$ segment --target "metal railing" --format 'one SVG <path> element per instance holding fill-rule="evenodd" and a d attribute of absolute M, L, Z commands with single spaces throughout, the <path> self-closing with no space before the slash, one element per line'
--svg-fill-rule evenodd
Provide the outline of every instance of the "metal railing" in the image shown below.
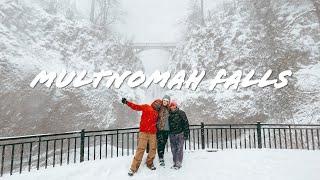
<path fill-rule="evenodd" d="M 80 162 L 99 159 L 133 155 L 137 145 L 139 128 L 124 128 L 122 129 L 113 129 L 89 131 L 84 130 L 57 134 L 45 134 L 4 138 L 0 138 L 0 176 L 7 174 L 20 173 L 24 171 L 30 171 L 33 169 L 47 168 L 50 166 L 54 167 L 60 165 Z M 320 141 L 319 137 L 320 125 L 300 124 L 262 124 L 258 122 L 255 124 L 208 124 L 190 125 L 190 135 L 189 139 L 185 141 L 185 149 L 189 150 L 208 149 L 242 149 L 259 148 L 282 149 L 297 149 L 320 150 Z M 165 150 L 169 151 L 169 141 Z"/>
<path fill-rule="evenodd" d="M 203 149 L 205 148 L 228 149 L 226 148 L 239 149 L 263 148 L 276 149 L 299 149 L 316 150 L 320 150 L 320 136 L 319 138 L 320 125 L 302 124 L 263 124 L 259 122 L 255 124 L 202 124 L 201 131 L 202 129 L 201 136 L 202 140 L 200 141 Z"/>

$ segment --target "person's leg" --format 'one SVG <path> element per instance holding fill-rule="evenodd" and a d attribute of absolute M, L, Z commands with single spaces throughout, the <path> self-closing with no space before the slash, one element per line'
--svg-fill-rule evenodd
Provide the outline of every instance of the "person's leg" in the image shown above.
<path fill-rule="evenodd" d="M 165 138 L 164 136 L 165 140 L 165 145 L 166 145 L 169 138 L 169 131 L 165 131 Z"/>
<path fill-rule="evenodd" d="M 136 172 L 138 169 L 141 163 L 144 153 L 145 150 L 147 145 L 148 140 L 147 138 L 147 134 L 142 132 L 140 132 L 139 135 L 137 150 L 136 149 L 135 155 L 132 162 L 131 167 L 130 169 L 134 172 Z"/>
<path fill-rule="evenodd" d="M 173 134 L 169 136 L 170 138 L 171 153 L 172 152 L 174 166 L 176 166 L 177 158 L 177 143 L 176 136 Z"/>
<path fill-rule="evenodd" d="M 149 152 L 148 154 L 146 163 L 148 167 L 154 166 L 153 165 L 153 161 L 155 157 L 157 148 L 157 141 L 156 134 L 149 134 L 148 143 L 149 141 Z"/>
<path fill-rule="evenodd" d="M 157 133 L 157 147 L 159 160 L 163 160 L 164 156 L 165 142 L 165 133 L 161 131 Z"/>
<path fill-rule="evenodd" d="M 165 152 L 166 147 L 169 137 L 169 132 L 168 131 L 164 131 L 163 136 L 163 152 Z"/>
<path fill-rule="evenodd" d="M 177 161 L 176 165 L 177 167 L 181 167 L 182 165 L 183 156 L 184 142 L 184 137 L 183 133 L 181 133 L 177 135 Z"/>

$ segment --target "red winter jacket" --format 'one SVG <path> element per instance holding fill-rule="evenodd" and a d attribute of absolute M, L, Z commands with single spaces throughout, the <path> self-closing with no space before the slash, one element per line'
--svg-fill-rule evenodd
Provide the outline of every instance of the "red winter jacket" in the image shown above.
<path fill-rule="evenodd" d="M 155 134 L 157 131 L 156 125 L 158 116 L 158 112 L 152 108 L 152 106 L 147 104 L 139 105 L 133 103 L 128 101 L 127 104 L 131 109 L 138 111 L 142 111 L 141 119 L 140 124 L 140 132 L 143 132 Z"/>

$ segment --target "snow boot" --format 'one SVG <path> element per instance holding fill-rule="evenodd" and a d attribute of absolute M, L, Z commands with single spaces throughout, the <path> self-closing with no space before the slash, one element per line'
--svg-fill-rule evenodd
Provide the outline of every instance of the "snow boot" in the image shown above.
<path fill-rule="evenodd" d="M 161 159 L 159 160 L 160 166 L 165 166 L 165 164 L 164 159 Z"/>
<path fill-rule="evenodd" d="M 156 170 L 156 168 L 153 164 L 149 166 L 147 164 L 147 167 L 151 170 Z"/>
<path fill-rule="evenodd" d="M 134 173 L 130 168 L 128 174 L 129 176 L 133 176 L 134 174 Z"/>
<path fill-rule="evenodd" d="M 174 165 L 170 168 L 173 169 L 177 170 L 181 168 L 181 166 L 175 165 Z"/>

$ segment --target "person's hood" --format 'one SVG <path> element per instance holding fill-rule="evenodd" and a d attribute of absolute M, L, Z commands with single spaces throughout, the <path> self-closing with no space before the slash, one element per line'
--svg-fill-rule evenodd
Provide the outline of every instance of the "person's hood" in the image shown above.
<path fill-rule="evenodd" d="M 162 105 L 162 100 L 158 99 L 154 101 L 153 101 L 151 105 L 153 108 L 154 109 L 157 111 L 159 111 Z"/>

